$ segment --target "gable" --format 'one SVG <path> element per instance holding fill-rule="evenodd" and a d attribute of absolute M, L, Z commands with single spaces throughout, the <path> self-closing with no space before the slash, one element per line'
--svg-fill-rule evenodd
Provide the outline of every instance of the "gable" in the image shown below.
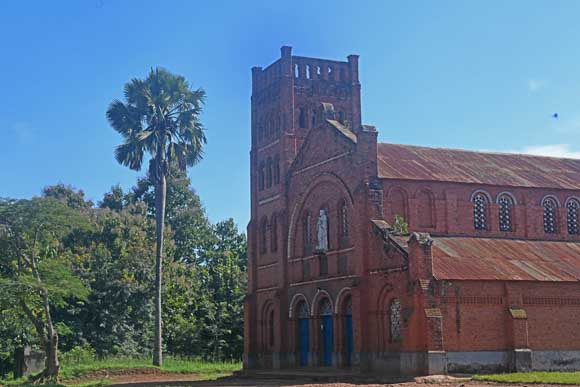
<path fill-rule="evenodd" d="M 338 121 L 330 120 L 325 120 L 324 124 L 314 129 L 310 130 L 290 169 L 291 173 L 299 171 L 310 167 L 314 167 L 320 164 L 354 151 L 356 147 L 357 137 L 351 130 L 341 125 Z"/>

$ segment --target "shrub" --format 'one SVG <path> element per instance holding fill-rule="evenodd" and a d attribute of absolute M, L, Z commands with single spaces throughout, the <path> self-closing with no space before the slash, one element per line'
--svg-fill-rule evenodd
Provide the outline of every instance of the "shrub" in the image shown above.
<path fill-rule="evenodd" d="M 70 351 L 66 352 L 61 355 L 62 362 L 66 365 L 75 364 L 79 364 L 91 362 L 95 360 L 96 356 L 95 350 L 88 344 L 83 344 L 85 345 L 73 347 Z"/>

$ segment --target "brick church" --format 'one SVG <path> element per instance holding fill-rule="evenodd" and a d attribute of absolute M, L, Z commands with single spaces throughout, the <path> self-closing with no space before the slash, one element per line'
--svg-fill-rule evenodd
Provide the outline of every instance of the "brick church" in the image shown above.
<path fill-rule="evenodd" d="M 376 127 L 362 124 L 358 56 L 350 55 L 346 61 L 325 60 L 291 55 L 291 47 L 281 47 L 281 57 L 267 68 L 252 68 L 251 155 L 251 220 L 248 226 L 248 292 L 245 302 L 245 347 L 244 364 L 246 368 L 344 367 L 362 371 L 394 374 L 427 374 L 480 371 L 580 369 L 580 160 L 423 147 L 378 142 Z"/>

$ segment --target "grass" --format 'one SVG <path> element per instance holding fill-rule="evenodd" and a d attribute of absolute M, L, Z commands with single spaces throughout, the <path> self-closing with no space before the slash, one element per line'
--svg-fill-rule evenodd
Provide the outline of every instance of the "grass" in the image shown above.
<path fill-rule="evenodd" d="M 502 374 L 480 375 L 473 376 L 475 380 L 508 383 L 535 383 L 558 384 L 567 384 L 569 385 L 580 384 L 580 372 L 528 372 L 526 373 L 510 373 Z"/>
<path fill-rule="evenodd" d="M 106 379 L 84 380 L 82 376 L 95 371 L 104 370 L 115 370 L 149 368 L 158 368 L 151 365 L 151 358 L 106 358 L 104 359 L 97 359 L 70 364 L 62 363 L 61 374 L 61 385 L 44 385 L 41 387 L 61 387 L 65 386 L 86 387 L 92 387 L 103 386 L 111 382 Z M 200 380 L 212 380 L 221 377 L 230 375 L 234 372 L 241 369 L 241 362 L 207 362 L 196 360 L 166 357 L 164 363 L 160 369 L 166 372 L 172 373 L 191 374 L 198 374 Z M 0 386 L 12 387 L 17 386 L 25 387 L 28 383 L 28 377 L 15 380 L 0 380 Z"/>

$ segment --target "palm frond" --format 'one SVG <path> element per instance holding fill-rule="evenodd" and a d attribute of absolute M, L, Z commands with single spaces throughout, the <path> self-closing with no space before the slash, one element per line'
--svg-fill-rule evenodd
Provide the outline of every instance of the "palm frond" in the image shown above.
<path fill-rule="evenodd" d="M 139 171 L 141 169 L 144 155 L 143 148 L 139 142 L 132 139 L 120 145 L 115 148 L 115 157 L 118 162 L 123 165 L 128 167 L 133 170 Z"/>
<path fill-rule="evenodd" d="M 139 113 L 132 107 L 118 100 L 114 100 L 110 105 L 106 113 L 107 119 L 112 127 L 118 132 L 126 138 L 131 136 L 135 133 L 141 131 L 141 122 Z"/>

